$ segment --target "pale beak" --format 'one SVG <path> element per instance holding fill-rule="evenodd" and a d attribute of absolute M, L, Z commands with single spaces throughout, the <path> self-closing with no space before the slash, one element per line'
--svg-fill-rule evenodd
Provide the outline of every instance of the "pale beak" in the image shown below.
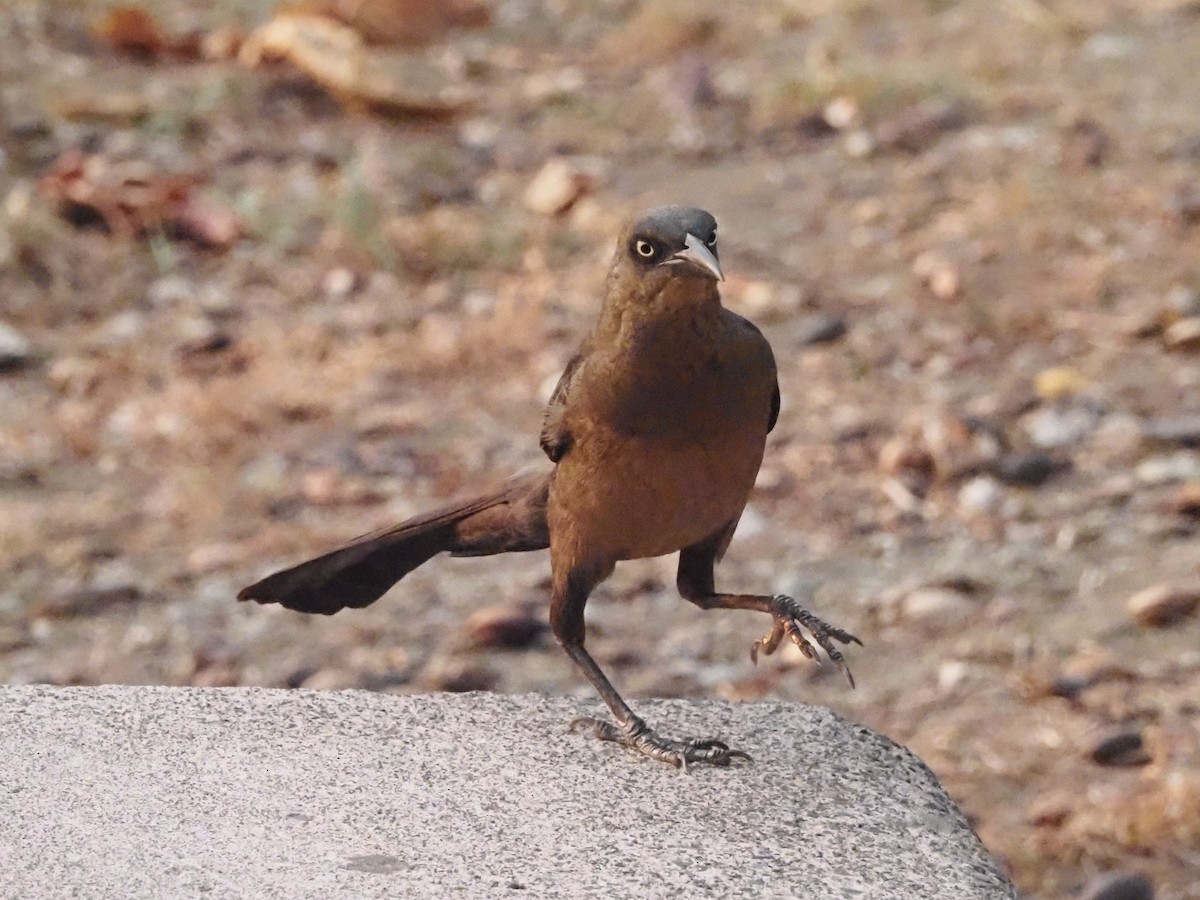
<path fill-rule="evenodd" d="M 719 281 L 724 281 L 723 274 L 719 262 L 711 250 L 697 237 L 689 233 L 685 239 L 685 248 L 663 261 L 663 265 L 683 264 L 693 268 Z"/>

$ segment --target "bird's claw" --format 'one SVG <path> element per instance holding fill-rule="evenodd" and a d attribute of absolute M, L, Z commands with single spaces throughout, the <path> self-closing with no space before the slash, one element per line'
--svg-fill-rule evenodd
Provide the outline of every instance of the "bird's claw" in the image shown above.
<path fill-rule="evenodd" d="M 722 741 L 714 739 L 695 739 L 679 741 L 661 737 L 638 718 L 634 718 L 624 727 L 594 717 L 578 717 L 571 722 L 569 727 L 572 732 L 582 728 L 590 728 L 594 736 L 600 740 L 618 743 L 653 759 L 659 760 L 686 770 L 690 763 L 703 763 L 723 767 L 729 765 L 735 759 L 752 760 L 751 756 L 744 751 L 731 748 Z"/>
<path fill-rule="evenodd" d="M 785 595 L 776 595 L 772 600 L 774 623 L 770 632 L 750 647 L 751 662 L 757 663 L 760 651 L 765 655 L 772 655 L 785 638 L 792 640 L 805 657 L 821 663 L 820 657 L 812 641 L 820 647 L 853 688 L 854 680 L 841 652 L 834 644 L 834 640 L 844 644 L 856 643 L 862 645 L 861 640 L 846 631 L 828 624 L 804 608 L 794 599 Z M 811 635 L 812 642 L 804 636 L 804 629 Z"/>

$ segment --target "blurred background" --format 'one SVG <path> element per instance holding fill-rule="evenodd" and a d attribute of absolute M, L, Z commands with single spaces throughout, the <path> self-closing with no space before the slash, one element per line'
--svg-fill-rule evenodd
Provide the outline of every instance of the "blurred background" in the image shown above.
<path fill-rule="evenodd" d="M 908 745 L 930 764 L 1028 897 L 1098 896 L 1104 873 L 1124 873 L 1114 897 L 1200 898 L 1200 3 L 1171 0 L 807 0 L 731 4 L 715 0 L 353 0 L 134 4 L 26 0 L 0 11 L 0 681 L 564 693 L 594 699 L 546 631 L 546 555 L 431 562 L 373 608 L 322 619 L 233 602 L 236 589 L 271 570 L 538 464 L 541 406 L 595 313 L 619 223 L 637 209 L 670 201 L 707 207 L 719 218 L 727 305 L 760 324 L 778 356 L 784 405 L 757 488 L 717 582 L 732 589 L 793 592 L 867 643 L 849 654 L 858 690 L 789 651 L 751 666 L 747 650 L 769 623 L 745 613 L 702 613 L 676 596 L 673 558 L 625 564 L 591 599 L 589 646 L 627 695 L 776 698 L 825 704 Z"/>

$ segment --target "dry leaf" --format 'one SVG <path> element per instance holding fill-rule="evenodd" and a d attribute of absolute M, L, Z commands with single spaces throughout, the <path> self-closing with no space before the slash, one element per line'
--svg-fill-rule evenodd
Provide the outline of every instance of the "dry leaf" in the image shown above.
<path fill-rule="evenodd" d="M 206 246 L 221 249 L 231 246 L 243 233 L 241 221 L 233 211 L 196 195 L 194 189 L 199 179 L 193 176 L 159 172 L 141 161 L 112 162 L 98 155 L 87 154 L 77 148 L 71 148 L 63 153 L 39 182 L 39 191 L 57 206 L 63 217 L 80 226 L 101 223 L 113 234 L 128 237 L 140 236 L 152 231 L 161 230 Z"/>
<path fill-rule="evenodd" d="M 102 18 L 93 23 L 92 32 L 95 38 L 118 52 L 148 61 L 168 55 L 184 58 L 197 58 L 200 48 L 200 37 L 194 34 L 178 37 L 168 35 L 144 8 L 130 4 L 113 6 Z"/>
<path fill-rule="evenodd" d="M 468 100 L 467 91 L 451 83 L 446 72 L 422 58 L 370 49 L 356 29 L 324 17 L 301 13 L 282 13 L 252 33 L 243 44 L 238 57 L 243 63 L 254 68 L 266 61 L 286 59 L 348 106 L 358 106 L 378 113 L 440 116 L 452 114 L 464 108 Z"/>
<path fill-rule="evenodd" d="M 295 7 L 296 11 L 324 16 L 353 27 L 367 43 L 409 46 L 421 46 L 434 42 L 454 28 L 487 26 L 491 18 L 491 8 L 478 0 L 304 0 Z"/>

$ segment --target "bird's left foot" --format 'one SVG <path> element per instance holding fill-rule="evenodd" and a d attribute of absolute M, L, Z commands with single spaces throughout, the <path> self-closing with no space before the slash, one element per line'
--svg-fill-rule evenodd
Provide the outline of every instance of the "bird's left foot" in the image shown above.
<path fill-rule="evenodd" d="M 777 595 L 772 598 L 772 613 L 775 619 L 772 632 L 753 644 L 750 651 L 752 661 L 756 663 L 760 651 L 765 655 L 771 655 L 786 637 L 792 641 L 807 658 L 820 662 L 818 652 L 802 632 L 807 631 L 836 667 L 847 679 L 852 688 L 855 682 L 841 652 L 833 643 L 834 639 L 843 644 L 855 643 L 861 645 L 861 640 L 846 631 L 830 625 L 803 607 L 794 599 L 786 595 Z"/>
<path fill-rule="evenodd" d="M 635 717 L 624 727 L 591 717 L 579 717 L 571 722 L 570 729 L 574 731 L 580 728 L 590 728 L 596 738 L 621 744 L 651 758 L 685 769 L 691 763 L 704 763 L 721 767 L 728 766 L 735 758 L 752 761 L 750 755 L 743 751 L 731 748 L 723 742 L 715 739 L 696 739 L 681 741 L 661 737 L 640 719 Z"/>

